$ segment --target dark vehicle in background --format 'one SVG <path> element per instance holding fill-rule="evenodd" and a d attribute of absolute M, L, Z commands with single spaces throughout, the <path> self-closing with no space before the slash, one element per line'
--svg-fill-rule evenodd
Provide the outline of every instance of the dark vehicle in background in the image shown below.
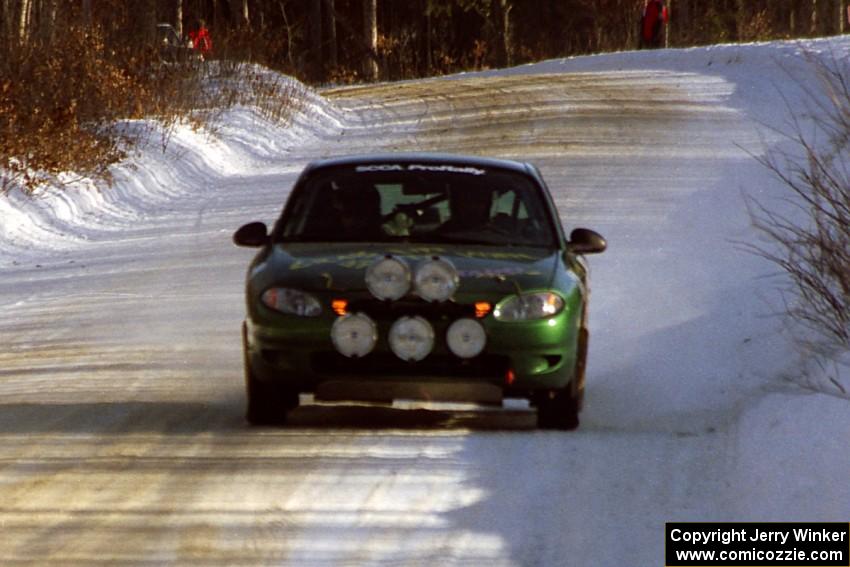
<path fill-rule="evenodd" d="M 235 244 L 260 248 L 248 270 L 246 292 L 247 316 L 242 328 L 248 421 L 257 424 L 281 422 L 299 403 L 300 393 L 313 393 L 315 400 L 389 402 L 399 398 L 501 404 L 504 398 L 527 398 L 536 409 L 540 428 L 575 429 L 582 405 L 588 340 L 588 271 L 582 255 L 603 252 L 607 242 L 592 230 L 577 228 L 566 237 L 552 199 L 538 170 L 530 164 L 496 159 L 421 153 L 350 157 L 320 161 L 308 165 L 296 183 L 272 231 L 259 221 L 242 226 L 234 235 Z"/>
<path fill-rule="evenodd" d="M 191 41 L 181 38 L 171 24 L 165 23 L 158 23 L 156 33 L 159 59 L 163 62 L 168 63 L 180 64 L 200 62 L 201 58 L 199 52 L 193 48 Z"/>

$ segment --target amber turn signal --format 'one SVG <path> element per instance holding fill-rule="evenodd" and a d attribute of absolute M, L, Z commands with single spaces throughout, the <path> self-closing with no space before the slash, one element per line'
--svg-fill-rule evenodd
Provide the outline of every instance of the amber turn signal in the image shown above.
<path fill-rule="evenodd" d="M 348 301 L 345 299 L 333 299 L 331 305 L 333 310 L 337 315 L 342 316 L 347 314 L 347 309 Z"/>
<path fill-rule="evenodd" d="M 492 307 L 491 303 L 484 301 L 480 301 L 474 303 L 475 310 L 475 314 L 476 318 L 483 318 L 491 311 Z"/>

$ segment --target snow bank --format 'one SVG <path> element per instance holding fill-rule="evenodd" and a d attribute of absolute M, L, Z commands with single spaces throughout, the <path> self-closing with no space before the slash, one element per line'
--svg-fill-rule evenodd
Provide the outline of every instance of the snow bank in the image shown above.
<path fill-rule="evenodd" d="M 59 177 L 62 185 L 40 187 L 30 196 L 16 187 L 0 198 L 0 266 L 19 263 L 27 258 L 50 256 L 113 232 L 121 232 L 148 216 L 171 206 L 182 198 L 200 198 L 204 188 L 218 179 L 252 173 L 260 169 L 273 170 L 281 167 L 281 158 L 311 142 L 336 136 L 343 126 L 346 117 L 316 92 L 290 78 L 281 78 L 294 84 L 289 91 L 298 98 L 293 103 L 294 111 L 286 123 L 269 122 L 255 106 L 237 106 L 226 111 L 213 131 L 195 128 L 187 124 L 179 124 L 166 131 L 160 123 L 149 121 L 128 121 L 122 126 L 145 141 L 138 149 L 131 149 L 129 158 L 109 168 L 114 182 L 109 186 L 68 174 Z"/>

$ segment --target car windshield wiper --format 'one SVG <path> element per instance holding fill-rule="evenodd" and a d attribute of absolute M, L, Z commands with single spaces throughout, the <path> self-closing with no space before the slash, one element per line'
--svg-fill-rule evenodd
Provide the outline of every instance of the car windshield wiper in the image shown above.
<path fill-rule="evenodd" d="M 368 244 L 372 243 L 381 244 L 388 244 L 416 240 L 406 236 L 394 236 L 388 235 L 376 237 L 369 237 L 362 235 L 354 236 L 350 235 L 330 234 L 325 233 L 321 234 L 297 235 L 283 237 L 275 240 L 274 244 L 287 243 L 318 243 L 341 244 Z"/>
<path fill-rule="evenodd" d="M 431 233 L 423 238 L 424 241 L 452 244 L 495 245 L 496 246 L 514 246 L 513 242 L 504 239 L 504 237 L 492 238 L 487 238 L 480 235 L 472 236 L 467 236 L 463 234 L 453 233 L 447 233 L 443 234 L 435 233 Z"/>

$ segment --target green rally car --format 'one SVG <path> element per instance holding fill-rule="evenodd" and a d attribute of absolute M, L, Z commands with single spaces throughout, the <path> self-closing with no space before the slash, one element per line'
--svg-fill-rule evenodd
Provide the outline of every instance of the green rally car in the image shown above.
<path fill-rule="evenodd" d="M 533 165 L 513 161 L 428 153 L 346 157 L 313 162 L 300 175 L 277 222 L 271 230 L 258 221 L 241 227 L 234 235 L 236 245 L 260 248 L 249 267 L 246 287 L 247 315 L 243 328 L 244 357 L 248 422 L 255 424 L 280 423 L 299 403 L 299 393 L 313 393 L 315 400 L 390 402 L 398 398 L 501 404 L 504 398 L 527 398 L 536 409 L 540 428 L 575 429 L 583 400 L 585 363 L 588 344 L 587 317 L 588 283 L 584 254 L 604 252 L 607 244 L 601 235 L 578 227 L 566 237 L 552 199 L 538 170 Z"/>

